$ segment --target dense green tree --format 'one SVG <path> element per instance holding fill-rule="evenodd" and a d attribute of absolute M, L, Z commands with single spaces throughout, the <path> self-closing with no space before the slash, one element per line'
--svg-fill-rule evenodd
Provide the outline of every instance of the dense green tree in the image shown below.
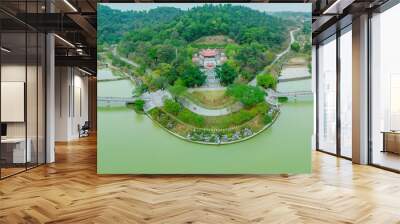
<path fill-rule="evenodd" d="M 270 64 L 271 63 L 275 60 L 276 56 L 275 54 L 270 51 L 266 51 L 264 58 L 265 58 L 266 64 Z"/>
<path fill-rule="evenodd" d="M 143 112 L 145 103 L 145 101 L 141 99 L 137 99 L 139 100 L 135 100 L 133 103 L 134 109 L 136 112 Z"/>
<path fill-rule="evenodd" d="M 180 76 L 183 81 L 184 81 L 185 85 L 185 86 L 190 87 L 200 86 L 203 85 L 206 79 L 206 77 L 200 70 L 198 66 L 193 64 L 194 63 L 186 63 L 183 67 L 183 68 L 182 72 Z"/>
<path fill-rule="evenodd" d="M 149 82 L 148 83 L 149 88 L 151 91 L 155 91 L 160 89 L 164 89 L 168 87 L 168 85 L 167 78 L 162 76 L 153 76 L 155 77 L 151 77 Z"/>
<path fill-rule="evenodd" d="M 176 55 L 175 49 L 173 46 L 167 45 L 163 44 L 165 45 L 159 45 L 156 50 L 156 54 L 157 60 L 159 63 L 170 63 L 175 59 Z"/>
<path fill-rule="evenodd" d="M 270 74 L 259 74 L 257 77 L 257 85 L 262 87 L 265 88 L 275 88 L 277 83 L 277 81 L 275 77 Z"/>
<path fill-rule="evenodd" d="M 229 86 L 227 90 L 227 94 L 236 98 L 237 99 L 247 107 L 251 107 L 259 103 L 264 101 L 265 92 L 258 87 L 246 85 L 244 84 L 233 84 Z"/>
<path fill-rule="evenodd" d="M 295 42 L 291 44 L 291 49 L 296 52 L 299 52 L 301 47 L 299 43 L 297 42 Z"/>
<path fill-rule="evenodd" d="M 144 84 L 141 84 L 137 86 L 134 90 L 133 95 L 135 96 L 139 96 L 143 94 L 144 92 L 148 91 L 148 86 Z"/>
<path fill-rule="evenodd" d="M 262 70 L 266 64 L 265 63 L 266 59 L 265 58 L 264 49 L 265 51 L 264 47 L 259 44 L 255 42 L 251 43 L 253 44 L 242 46 L 235 58 L 238 62 L 241 69 L 241 73 L 245 73 L 246 74 L 245 79 L 250 80 L 255 76 L 255 74 Z M 249 72 L 252 75 L 248 75 Z"/>
<path fill-rule="evenodd" d="M 237 72 L 236 68 L 231 64 L 233 63 L 226 62 L 228 63 L 224 63 L 223 65 L 216 68 L 217 77 L 219 78 L 221 83 L 225 86 L 232 84 L 237 76 L 238 75 Z"/>
<path fill-rule="evenodd" d="M 182 109 L 181 105 L 173 100 L 171 99 L 168 99 L 164 100 L 164 107 L 165 111 L 172 114 L 176 116 Z"/>
<path fill-rule="evenodd" d="M 228 58 L 234 58 L 238 52 L 240 48 L 240 46 L 236 44 L 227 44 L 224 49 L 225 53 Z"/>
<path fill-rule="evenodd" d="M 306 42 L 303 47 L 303 52 L 305 53 L 307 53 L 311 52 L 312 48 L 311 44 L 308 42 Z"/>
<path fill-rule="evenodd" d="M 308 13 L 294 13 L 268 14 L 246 7 L 227 4 L 221 5 L 206 4 L 189 10 L 182 10 L 175 8 L 161 7 L 147 11 L 121 11 L 112 9 L 103 5 L 99 6 L 98 33 L 98 44 L 103 45 L 109 45 L 118 44 L 117 50 L 122 55 L 130 58 L 143 67 L 137 74 L 141 76 L 149 75 L 149 70 L 157 70 L 160 64 L 166 63 L 173 67 L 169 72 L 160 72 L 159 77 L 151 75 L 146 82 L 150 89 L 164 88 L 168 85 L 172 85 L 178 78 L 182 79 L 187 87 L 201 86 L 204 82 L 205 78 L 198 69 L 187 65 L 193 54 L 199 50 L 192 42 L 204 36 L 217 35 L 224 35 L 236 43 L 229 43 L 224 46 L 226 55 L 239 68 L 237 72 L 243 80 L 251 80 L 261 71 L 275 59 L 275 53 L 285 48 L 284 44 L 288 39 L 288 30 L 299 25 L 299 21 L 306 21 L 311 19 Z M 308 32 L 311 28 L 305 26 L 301 28 L 302 33 Z M 160 81 L 164 81 L 168 84 L 161 85 Z M 232 80 L 228 79 L 227 84 Z"/>
<path fill-rule="evenodd" d="M 272 117 L 270 115 L 266 114 L 265 113 L 263 120 L 264 124 L 268 124 L 272 122 Z"/>
<path fill-rule="evenodd" d="M 173 96 L 177 98 L 178 97 L 182 95 L 187 89 L 184 84 L 184 82 L 180 79 L 179 79 L 175 81 L 174 85 L 169 87 L 169 91 Z"/>
<path fill-rule="evenodd" d="M 250 80 L 252 80 L 256 75 L 257 74 L 253 71 L 251 70 L 250 72 L 248 69 L 244 68 L 242 68 L 240 72 L 242 78 L 249 81 Z"/>
<path fill-rule="evenodd" d="M 175 81 L 177 78 L 177 74 L 175 70 L 172 65 L 165 63 L 160 63 L 162 64 L 158 64 L 153 72 L 155 74 L 162 77 L 165 77 L 168 83 L 172 85 Z"/>
<path fill-rule="evenodd" d="M 146 11 L 124 11 L 116 10 L 104 5 L 99 5 L 98 10 L 98 27 L 97 25 L 98 30 L 97 35 L 98 43 L 105 43 L 112 44 L 116 43 L 122 39 L 123 34 L 129 31 L 134 31 L 140 29 L 144 27 L 154 27 L 164 23 L 168 23 L 174 19 L 182 14 L 182 10 L 176 8 L 170 7 L 160 7 Z"/>

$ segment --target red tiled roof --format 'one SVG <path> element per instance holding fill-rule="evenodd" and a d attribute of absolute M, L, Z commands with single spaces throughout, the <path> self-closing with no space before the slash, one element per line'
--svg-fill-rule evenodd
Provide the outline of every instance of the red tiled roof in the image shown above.
<path fill-rule="evenodd" d="M 201 55 L 205 57 L 212 57 L 216 56 L 217 53 L 216 50 L 206 49 L 208 50 L 204 50 L 200 52 Z"/>

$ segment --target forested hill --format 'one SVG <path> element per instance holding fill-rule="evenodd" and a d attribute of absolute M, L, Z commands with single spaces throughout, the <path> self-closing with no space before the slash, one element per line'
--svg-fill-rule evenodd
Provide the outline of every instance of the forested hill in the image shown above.
<path fill-rule="evenodd" d="M 124 34 L 126 32 L 145 27 L 155 26 L 159 25 L 163 23 L 167 23 L 176 17 L 182 14 L 182 11 L 179 9 L 171 7 L 162 7 L 154 9 L 147 11 L 123 11 L 111 9 L 110 7 L 100 4 L 98 8 L 98 42 L 101 44 L 107 43 L 108 44 L 113 44 L 119 42 Z"/>
<path fill-rule="evenodd" d="M 201 7 L 196 7 L 184 13 L 184 15 L 175 19 L 169 24 L 168 29 L 171 32 L 175 32 L 179 33 L 180 37 L 189 42 L 197 39 L 203 36 L 212 35 L 227 35 L 241 44 L 256 41 L 260 43 L 265 43 L 278 44 L 285 40 L 285 36 L 286 26 L 289 25 L 286 21 L 246 7 L 240 6 L 233 6 L 228 4 L 226 5 L 205 5 Z"/>
<path fill-rule="evenodd" d="M 104 45 L 116 44 L 118 53 L 123 56 L 133 60 L 141 66 L 129 70 L 144 78 L 147 87 L 152 90 L 164 88 L 182 79 L 187 87 L 201 86 L 205 79 L 197 65 L 192 62 L 192 56 L 200 50 L 206 48 L 218 48 L 223 50 L 229 60 L 225 63 L 231 67 L 235 77 L 241 81 L 246 82 L 251 80 L 275 59 L 277 55 L 289 46 L 290 40 L 289 31 L 299 27 L 306 32 L 309 27 L 305 27 L 306 14 L 292 13 L 286 13 L 287 17 L 282 14 L 275 15 L 255 10 L 248 7 L 228 4 L 207 4 L 186 10 L 161 7 L 145 12 L 124 12 L 101 6 L 98 24 L 99 44 L 101 50 Z M 217 42 L 203 41 L 212 39 L 229 40 Z M 302 40 L 311 39 L 304 33 Z M 114 64 L 125 64 L 122 62 L 118 62 L 114 57 Z M 298 44 L 297 51 L 303 46 Z M 110 49 L 106 45 L 103 49 Z M 112 58 L 110 51 L 108 56 Z"/>

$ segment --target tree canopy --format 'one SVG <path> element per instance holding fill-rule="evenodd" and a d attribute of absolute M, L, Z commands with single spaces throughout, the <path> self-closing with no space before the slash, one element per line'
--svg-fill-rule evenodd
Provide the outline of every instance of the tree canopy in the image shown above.
<path fill-rule="evenodd" d="M 285 13 L 281 14 L 261 12 L 248 7 L 228 4 L 213 5 L 207 4 L 186 10 L 170 7 L 160 7 L 146 11 L 120 11 L 100 4 L 98 20 L 98 42 L 102 49 L 107 45 L 117 44 L 117 50 L 120 55 L 133 59 L 141 69 L 137 69 L 142 76 L 153 70 L 154 72 L 145 78 L 145 83 L 151 91 L 160 88 L 165 88 L 174 83 L 177 79 L 181 79 L 186 87 L 202 86 L 206 78 L 191 60 L 192 56 L 201 49 L 195 44 L 196 40 L 206 36 L 225 36 L 229 41 L 222 46 L 228 58 L 232 63 L 226 66 L 221 66 L 219 73 L 223 85 L 230 85 L 237 76 L 241 76 L 241 80 L 251 80 L 276 58 L 276 53 L 286 48 L 285 44 L 289 38 L 288 32 L 309 14 L 293 13 Z M 311 27 L 303 26 L 301 32 L 309 32 Z M 234 67 L 235 73 L 230 67 Z M 309 49 L 308 44 L 305 50 Z"/>
<path fill-rule="evenodd" d="M 297 42 L 295 42 L 291 44 L 291 49 L 296 52 L 299 52 L 301 47 L 299 43 Z"/>
<path fill-rule="evenodd" d="M 277 81 L 275 77 L 273 75 L 269 74 L 261 74 L 259 75 L 258 75 L 256 80 L 258 85 L 262 87 L 267 89 L 268 88 L 275 88 L 277 83 Z"/>
<path fill-rule="evenodd" d="M 226 86 L 233 83 L 236 77 L 238 76 L 236 67 L 234 67 L 233 63 L 225 62 L 223 65 L 216 68 L 217 77 L 219 78 L 221 83 Z"/>
<path fill-rule="evenodd" d="M 233 84 L 229 86 L 227 90 L 227 94 L 236 98 L 237 99 L 247 107 L 250 107 L 264 101 L 265 92 L 258 87 L 246 85 L 244 84 Z"/>

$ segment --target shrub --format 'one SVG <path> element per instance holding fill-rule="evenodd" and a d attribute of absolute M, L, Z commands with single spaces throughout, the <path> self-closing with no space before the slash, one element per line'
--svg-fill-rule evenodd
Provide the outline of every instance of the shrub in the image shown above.
<path fill-rule="evenodd" d="M 277 83 L 277 81 L 275 77 L 270 74 L 260 74 L 259 76 L 258 74 L 256 81 L 257 79 L 257 85 L 258 85 L 264 88 L 275 88 Z"/>
<path fill-rule="evenodd" d="M 178 115 L 178 114 L 181 110 L 182 108 L 180 104 L 171 99 L 166 99 L 164 102 L 164 107 L 165 111 L 174 115 Z"/>
<path fill-rule="evenodd" d="M 288 97 L 284 96 L 280 97 L 278 97 L 278 102 L 283 103 L 288 101 Z"/>
<path fill-rule="evenodd" d="M 227 90 L 227 94 L 236 98 L 237 99 L 247 107 L 250 107 L 255 105 L 264 101 L 265 92 L 258 87 L 250 86 L 243 84 L 233 84 L 229 86 Z"/>
<path fill-rule="evenodd" d="M 239 125 L 252 119 L 255 115 L 249 111 L 244 110 L 240 110 L 240 111 L 232 115 L 232 120 L 231 122 L 236 125 Z"/>
<path fill-rule="evenodd" d="M 195 126 L 200 127 L 204 126 L 204 118 L 201 116 L 196 114 L 185 108 L 183 110 L 179 112 L 178 117 L 178 119 L 184 122 Z"/>
<path fill-rule="evenodd" d="M 254 112 L 257 114 L 263 114 L 267 113 L 267 112 L 269 109 L 269 105 L 267 103 L 263 102 L 258 104 L 253 108 L 251 109 L 256 111 Z"/>
<path fill-rule="evenodd" d="M 152 118 L 157 119 L 159 118 L 157 117 L 159 117 L 161 112 L 160 111 L 158 108 L 155 108 L 151 110 L 150 109 L 149 114 L 150 114 Z"/>
<path fill-rule="evenodd" d="M 176 81 L 175 81 L 174 85 L 169 87 L 169 91 L 174 97 L 178 97 L 182 95 L 187 89 L 184 85 L 183 81 L 179 79 Z"/>
<path fill-rule="evenodd" d="M 237 70 L 232 64 L 227 62 L 228 63 L 225 63 L 221 66 L 217 67 L 216 71 L 217 75 L 217 76 L 220 80 L 221 83 L 226 86 L 233 83 L 237 76 Z"/>
<path fill-rule="evenodd" d="M 147 85 L 144 84 L 140 84 L 140 85 L 136 87 L 133 91 L 133 95 L 135 96 L 139 96 L 143 94 L 144 92 L 148 91 L 148 89 Z"/>
<path fill-rule="evenodd" d="M 272 122 L 272 117 L 270 115 L 266 114 L 265 116 L 264 114 L 263 122 L 264 120 L 264 124 L 268 124 Z"/>
<path fill-rule="evenodd" d="M 141 99 L 137 99 L 139 100 L 135 100 L 133 103 L 134 109 L 136 112 L 142 112 L 144 111 L 144 107 L 145 101 Z"/>
<path fill-rule="evenodd" d="M 299 43 L 297 42 L 295 42 L 291 44 L 291 49 L 296 52 L 300 52 L 299 51 L 301 47 Z"/>

